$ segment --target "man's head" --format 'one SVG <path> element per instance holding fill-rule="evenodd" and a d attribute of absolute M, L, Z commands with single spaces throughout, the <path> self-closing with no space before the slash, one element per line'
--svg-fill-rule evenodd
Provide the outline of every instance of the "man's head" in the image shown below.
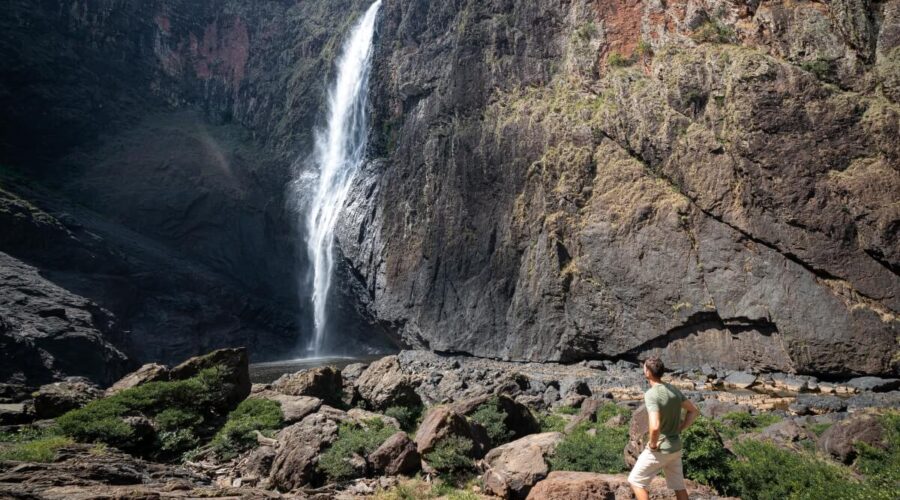
<path fill-rule="evenodd" d="M 664 364 L 659 357 L 654 356 L 644 360 L 643 368 L 645 377 L 652 380 L 657 380 L 661 378 L 665 370 Z"/>

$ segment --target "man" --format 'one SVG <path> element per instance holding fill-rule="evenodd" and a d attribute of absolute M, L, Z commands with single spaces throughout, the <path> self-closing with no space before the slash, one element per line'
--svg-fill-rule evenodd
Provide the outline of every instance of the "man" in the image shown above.
<path fill-rule="evenodd" d="M 682 447 L 680 434 L 693 423 L 699 413 L 698 408 L 676 388 L 661 380 L 665 364 L 657 357 L 651 357 L 644 362 L 643 367 L 644 374 L 651 387 L 644 395 L 645 405 L 648 413 L 649 431 L 648 444 L 638 458 L 628 480 L 631 485 L 637 500 L 649 500 L 648 488 L 653 478 L 662 470 L 669 488 L 675 490 L 677 500 L 688 500 L 688 495 L 685 487 L 682 466 Z M 682 410 L 686 411 L 685 419 L 681 418 Z"/>

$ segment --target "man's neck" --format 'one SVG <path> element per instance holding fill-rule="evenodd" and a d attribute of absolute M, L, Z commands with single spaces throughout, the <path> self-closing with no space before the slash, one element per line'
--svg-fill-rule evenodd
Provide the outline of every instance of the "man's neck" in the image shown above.
<path fill-rule="evenodd" d="M 655 386 L 662 383 L 661 379 L 657 378 L 655 379 L 653 378 L 649 378 L 647 379 L 651 387 Z"/>

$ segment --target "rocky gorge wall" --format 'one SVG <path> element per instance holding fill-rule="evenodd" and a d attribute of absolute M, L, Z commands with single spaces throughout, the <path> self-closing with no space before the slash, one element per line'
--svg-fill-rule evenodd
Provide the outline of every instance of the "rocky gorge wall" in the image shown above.
<path fill-rule="evenodd" d="M 411 346 L 514 360 L 573 360 L 662 354 L 668 365 L 683 366 L 710 363 L 728 367 L 836 374 L 897 372 L 898 364 L 900 157 L 896 139 L 900 130 L 900 2 L 851 0 L 825 2 L 739 1 L 452 1 L 386 0 L 382 9 L 372 96 L 376 114 L 372 161 L 358 178 L 339 237 L 347 276 L 367 310 Z"/>
<path fill-rule="evenodd" d="M 323 104 L 325 86 L 345 30 L 367 4 L 361 1 L 313 2 L 257 2 L 157 0 L 146 2 L 56 0 L 8 3 L 0 20 L 0 101 L 6 114 L 0 129 L 0 251 L 7 255 L 0 266 L 11 277 L 19 268 L 34 267 L 35 273 L 20 274 L 26 282 L 0 281 L 0 342 L 9 353 L 21 348 L 50 360 L 64 353 L 48 340 L 57 336 L 84 339 L 83 349 L 103 352 L 108 346 L 90 339 L 106 339 L 137 361 L 170 361 L 222 346 L 249 346 L 256 360 L 291 355 L 311 328 L 311 316 L 297 281 L 307 265 L 295 222 L 297 215 L 288 186 L 296 168 L 302 169 Z M 53 285 L 104 312 L 90 325 L 64 301 L 41 305 L 48 310 L 68 310 L 53 327 L 35 322 L 22 298 Z M 87 375 L 107 384 L 122 373 L 101 374 L 89 367 L 59 369 L 49 360 L 45 376 Z M 9 369 L 28 380 L 36 375 L 20 364 Z M 362 350 L 383 348 L 385 343 L 359 341 Z M 353 338 L 354 316 L 341 324 Z M 91 335 L 76 333 L 90 326 Z"/>

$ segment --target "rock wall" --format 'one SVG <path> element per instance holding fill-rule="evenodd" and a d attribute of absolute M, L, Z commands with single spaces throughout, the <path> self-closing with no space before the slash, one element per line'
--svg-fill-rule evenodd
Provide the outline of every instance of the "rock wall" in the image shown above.
<path fill-rule="evenodd" d="M 411 346 L 515 360 L 564 360 L 641 356 L 656 352 L 676 366 L 710 363 L 726 367 L 837 374 L 897 372 L 898 364 L 900 157 L 896 139 L 900 130 L 900 1 L 772 2 L 700 0 L 645 2 L 622 0 L 511 2 L 386 0 L 383 6 L 372 97 L 376 112 L 373 161 L 358 179 L 339 235 L 348 275 L 370 313 Z"/>

